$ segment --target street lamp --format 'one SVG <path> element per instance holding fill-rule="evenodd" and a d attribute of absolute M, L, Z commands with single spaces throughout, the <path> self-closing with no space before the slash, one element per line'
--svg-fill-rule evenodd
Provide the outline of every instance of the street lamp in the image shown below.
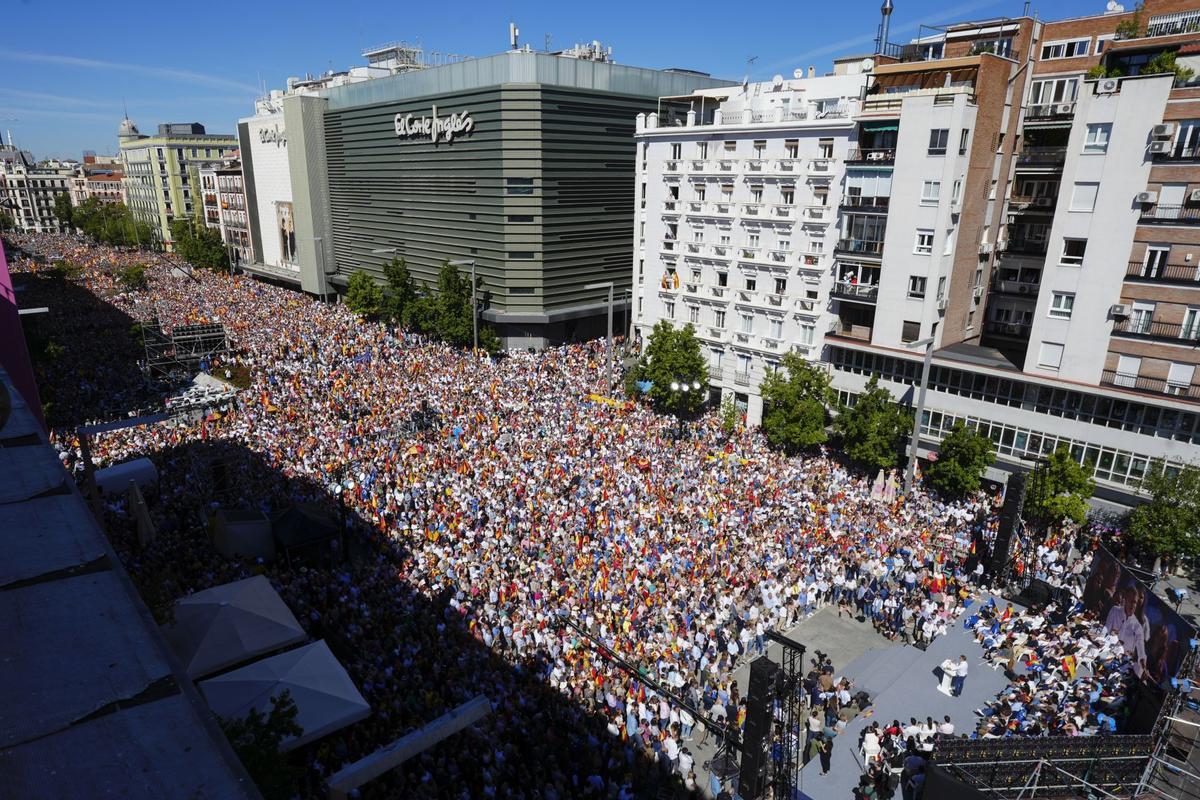
<path fill-rule="evenodd" d="M 449 264 L 457 268 L 470 265 L 471 272 L 471 293 L 472 315 L 473 347 L 473 352 L 477 353 L 478 349 L 477 304 L 476 297 L 476 259 L 451 260 Z"/>
<path fill-rule="evenodd" d="M 689 382 L 685 380 L 681 381 L 676 380 L 671 382 L 670 387 L 676 398 L 675 407 L 676 405 L 677 419 L 679 424 L 677 438 L 681 438 L 683 433 L 682 407 L 685 400 L 690 392 L 699 392 L 703 386 L 697 381 Z"/>
<path fill-rule="evenodd" d="M 591 283 L 583 287 L 587 290 L 607 289 L 608 295 L 607 324 L 607 366 L 606 395 L 612 392 L 613 386 L 613 311 L 614 285 L 613 281 Z"/>
<path fill-rule="evenodd" d="M 910 451 L 906 470 L 904 491 L 906 499 L 910 496 L 914 479 L 921 422 L 924 410 L 933 349 L 935 338 L 930 337 L 912 342 L 907 345 L 910 349 L 925 347 L 925 353 L 919 390 L 918 401 L 909 447 Z"/>
<path fill-rule="evenodd" d="M 347 509 L 345 494 L 352 491 L 357 487 L 353 477 L 343 475 L 347 468 L 344 466 L 338 470 L 338 479 L 331 483 L 329 487 L 330 491 L 338 497 L 339 503 L 339 547 L 343 560 L 347 559 L 348 555 L 345 548 L 345 534 L 347 519 Z"/>

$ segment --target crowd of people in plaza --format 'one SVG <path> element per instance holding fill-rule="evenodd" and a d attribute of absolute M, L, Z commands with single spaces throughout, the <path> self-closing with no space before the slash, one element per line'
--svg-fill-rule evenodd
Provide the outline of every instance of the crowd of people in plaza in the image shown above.
<path fill-rule="evenodd" d="M 977 528 L 995 531 L 992 497 L 947 502 L 918 487 L 908 497 L 873 493 L 871 480 L 827 454 L 791 458 L 772 451 L 754 430 L 728 434 L 712 418 L 698 420 L 687 438 L 673 436 L 676 423 L 636 404 L 612 405 L 592 400 L 605 372 L 602 342 L 487 358 L 357 319 L 349 310 L 246 277 L 197 271 L 191 278 L 172 273 L 169 255 L 151 263 L 147 290 L 124 290 L 113 279 L 114 268 L 144 258 L 57 235 L 15 236 L 20 248 L 84 266 L 80 285 L 135 322 L 156 318 L 165 326 L 215 321 L 224 325 L 235 352 L 212 363 L 213 374 L 244 367 L 253 381 L 226 410 L 98 435 L 91 448 L 98 467 L 145 455 L 155 461 L 163 480 L 152 510 L 158 537 L 141 547 L 119 497 L 105 509 L 116 546 L 140 590 L 165 601 L 253 573 L 266 573 L 312 636 L 328 639 L 373 709 L 371 717 L 304 749 L 307 786 L 314 791 L 330 773 L 483 692 L 493 708 L 468 747 L 445 742 L 363 789 L 364 796 L 453 797 L 626 797 L 671 773 L 677 785 L 696 791 L 697 765 L 688 743 L 709 735 L 697 719 L 656 693 L 651 683 L 667 687 L 727 725 L 740 726 L 746 711 L 733 671 L 763 650 L 766 631 L 786 631 L 823 604 L 864 618 L 891 639 L 929 641 L 954 624 L 972 593 L 971 578 L 942 543 L 969 541 Z M 1094 629 L 1078 615 L 1059 627 L 990 606 L 978 611 L 977 632 L 991 656 L 1027 667 L 981 725 L 981 735 L 1089 732 L 1103 726 L 1120 671 L 1120 646 L 1101 637 L 1094 653 L 1080 646 Z M 348 509 L 356 553 L 336 539 L 329 547 L 333 565 L 226 561 L 210 546 L 205 516 L 217 506 L 278 511 L 298 501 Z M 115 414 L 153 400 L 154 385 L 109 386 L 97 364 L 110 332 L 98 328 L 47 376 L 67 386 L 90 381 L 81 415 Z M 875 762 L 902 760 L 909 779 L 931 736 L 898 723 L 871 729 Z M 813 678 L 809 700 L 823 727 L 858 711 L 849 688 L 823 672 Z M 82 473 L 80 444 L 70 429 L 54 432 L 66 468 Z M 17 255 L 15 270 L 36 273 L 47 265 Z M 631 673 L 606 656 L 592 638 L 640 670 Z M 953 734 L 951 723 L 926 720 L 938 736 Z M 432 408 L 438 424 L 412 425 Z"/>

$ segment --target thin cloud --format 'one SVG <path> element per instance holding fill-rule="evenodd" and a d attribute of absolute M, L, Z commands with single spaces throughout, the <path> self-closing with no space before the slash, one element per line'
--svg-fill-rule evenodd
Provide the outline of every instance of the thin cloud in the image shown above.
<path fill-rule="evenodd" d="M 12 107 L 5 107 L 5 112 L 14 114 L 19 121 L 27 117 L 40 117 L 110 121 L 115 125 L 120 119 L 120 112 L 107 114 L 96 112 L 70 111 Z"/>
<path fill-rule="evenodd" d="M 113 106 L 111 102 L 65 96 L 40 92 L 23 91 L 4 87 L 0 87 L 0 96 L 14 97 L 26 101 L 33 101 L 93 108 L 112 108 Z"/>
<path fill-rule="evenodd" d="M 135 73 L 148 77 L 154 77 L 213 88 L 231 89 L 257 95 L 259 91 L 252 85 L 227 79 L 185 70 L 168 69 L 152 66 L 115 62 L 49 53 L 37 53 L 21 51 L 0 50 L 0 58 L 11 60 L 95 69 L 100 69 Z"/>
<path fill-rule="evenodd" d="M 871 33 L 847 38 L 768 65 L 771 70 L 812 61 L 817 57 L 845 52 L 864 45 L 874 45 L 877 34 Z M 1001 0 L 973 0 L 955 6 L 925 15 L 929 19 L 960 19 L 962 15 L 997 5 Z M 907 33 L 919 29 L 923 23 L 919 21 L 892 27 L 890 33 Z"/>

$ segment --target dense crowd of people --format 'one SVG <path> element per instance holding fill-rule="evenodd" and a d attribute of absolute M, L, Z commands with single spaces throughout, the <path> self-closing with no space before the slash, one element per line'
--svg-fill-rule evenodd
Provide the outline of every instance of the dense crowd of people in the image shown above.
<path fill-rule="evenodd" d="M 471 746 L 440 745 L 364 789 L 364 795 L 426 797 L 626 797 L 673 771 L 678 786 L 695 787 L 694 758 L 687 747 L 698 721 L 655 694 L 649 678 L 735 725 L 745 717 L 733 670 L 763 649 L 766 630 L 787 630 L 823 603 L 867 618 L 887 637 L 926 642 L 952 626 L 971 590 L 960 557 L 947 557 L 946 541 L 961 555 L 977 528 L 995 535 L 992 497 L 950 503 L 917 488 L 907 497 L 885 492 L 829 455 L 785 458 L 751 430 L 728 435 L 714 419 L 701 419 L 682 440 L 673 435 L 676 423 L 635 404 L 607 404 L 591 399 L 604 374 L 602 344 L 580 344 L 489 359 L 361 321 L 345 309 L 245 277 L 203 272 L 181 277 L 165 255 L 150 265 L 148 289 L 124 290 L 113 278 L 113 268 L 146 258 L 60 236 L 15 236 L 23 250 L 81 264 L 81 285 L 133 323 L 156 318 L 165 326 L 217 321 L 225 326 L 235 351 L 211 365 L 215 375 L 235 367 L 248 369 L 252 382 L 225 411 L 102 434 L 91 445 L 99 467 L 148 455 L 163 476 L 153 506 L 156 540 L 140 547 L 120 498 L 110 499 L 107 521 L 126 566 L 151 604 L 257 572 L 267 574 L 312 636 L 327 638 L 374 710 L 372 716 L 303 750 L 309 789 L 342 766 L 483 692 L 494 709 Z M 1035 628 L 1017 615 L 977 620 L 987 646 L 1044 667 L 1019 679 L 987 717 L 1006 730 L 1034 733 L 1091 729 L 1097 716 L 1079 700 L 1097 682 L 1102 708 L 1107 671 L 1086 679 L 1066 674 L 1057 649 L 1086 627 Z M 348 509 L 354 538 L 329 545 L 333 566 L 227 561 L 212 551 L 205 516 L 216 507 L 251 507 L 273 512 L 303 500 Z M 48 379 L 95 384 L 75 416 L 116 413 L 154 401 L 155 384 L 108 386 L 98 364 L 106 332 L 96 328 Z M 895 760 L 929 740 L 896 723 L 875 732 L 883 760 Z M 841 689 L 816 678 L 811 699 L 829 725 L 851 706 Z M 79 443 L 69 429 L 54 435 L 66 467 L 82 470 Z M 632 674 L 606 657 L 593 638 L 641 670 Z M 14 268 L 37 275 L 47 264 L 18 255 Z"/>

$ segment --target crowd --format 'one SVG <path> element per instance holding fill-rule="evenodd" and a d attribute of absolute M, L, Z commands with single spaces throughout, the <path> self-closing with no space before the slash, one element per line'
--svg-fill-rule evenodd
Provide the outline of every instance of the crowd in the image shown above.
<path fill-rule="evenodd" d="M 670 772 L 682 788 L 697 784 L 689 739 L 706 735 L 696 720 L 656 695 L 647 679 L 668 687 L 735 726 L 745 717 L 733 670 L 763 649 L 766 630 L 786 630 L 823 603 L 866 618 L 888 637 L 922 641 L 946 631 L 971 591 L 959 557 L 947 557 L 946 541 L 965 547 L 976 528 L 996 529 L 991 497 L 950 504 L 917 488 L 907 497 L 873 490 L 871 481 L 826 455 L 794 459 L 771 451 L 755 431 L 726 434 L 712 418 L 697 421 L 691 435 L 677 441 L 674 423 L 638 406 L 604 404 L 590 399 L 603 374 L 603 345 L 586 343 L 491 360 L 363 322 L 347 311 L 253 279 L 201 272 L 190 278 L 171 273 L 169 257 L 151 266 L 147 290 L 121 291 L 110 274 L 128 255 L 58 236 L 15 237 L 23 248 L 83 264 L 82 286 L 134 321 L 224 324 L 236 351 L 211 369 L 246 368 L 253 382 L 226 412 L 103 434 L 91 446 L 100 467 L 144 454 L 156 461 L 163 483 L 153 511 L 158 537 L 140 548 L 118 497 L 106 509 L 119 552 L 142 592 L 163 601 L 257 571 L 268 575 L 311 634 L 329 639 L 375 713 L 303 750 L 309 789 L 340 767 L 482 692 L 494 709 L 470 745 L 446 742 L 363 789 L 365 795 L 427 797 L 627 797 Z M 347 506 L 364 551 L 333 567 L 229 562 L 214 554 L 205 529 L 205 514 L 217 505 L 277 510 L 299 500 Z M 1017 615 L 987 635 L 1045 668 L 1022 678 L 988 718 L 1026 732 L 1062 730 L 1081 711 L 1078 685 L 1054 661 L 1062 634 L 1032 628 Z M 816 675 L 809 696 L 825 726 L 855 711 L 851 689 Z M 876 731 L 881 762 L 918 756 L 928 738 L 897 724 Z M 81 470 L 79 444 L 68 429 L 55 434 L 64 465 Z M 613 663 L 566 619 L 639 668 L 634 675 Z M 84 378 L 73 357 L 49 378 L 69 385 Z M 411 422 L 430 408 L 441 422 L 426 429 Z M 38 271 L 46 265 L 18 257 L 17 271 Z M 104 350 L 100 334 L 78 346 Z"/>

